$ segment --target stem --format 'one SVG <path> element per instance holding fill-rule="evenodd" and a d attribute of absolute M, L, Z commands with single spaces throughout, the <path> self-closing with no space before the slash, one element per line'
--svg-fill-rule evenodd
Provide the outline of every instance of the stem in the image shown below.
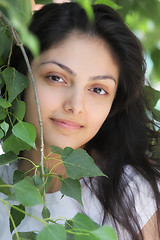
<path fill-rule="evenodd" d="M 3 204 L 7 205 L 11 207 L 24 214 L 29 216 L 30 217 L 31 217 L 43 223 L 44 225 L 47 224 L 46 221 L 39 218 L 30 214 L 27 212 L 19 208 L 14 205 L 13 205 L 6 201 L 0 198 L 0 201 L 4 203 Z"/>
<path fill-rule="evenodd" d="M 14 41 L 16 42 L 17 46 L 19 46 L 24 57 L 24 59 L 26 63 L 28 71 L 29 76 L 31 80 L 34 91 L 36 103 L 38 118 L 40 128 L 41 144 L 40 150 L 41 156 L 40 162 L 42 171 L 42 176 L 44 181 L 44 173 L 45 175 L 44 168 L 43 160 L 44 156 L 44 149 L 43 132 L 43 125 L 40 111 L 40 107 L 38 97 L 36 85 L 29 61 L 28 57 L 25 50 L 22 42 L 18 34 L 14 28 L 11 24 L 7 17 L 0 11 L 0 18 L 2 17 L 10 29 L 12 33 Z"/>
<path fill-rule="evenodd" d="M 6 204 L 4 204 L 7 211 L 9 215 L 14 228 L 17 239 L 18 240 L 20 240 L 17 230 L 15 223 L 12 216 L 7 207 Z"/>

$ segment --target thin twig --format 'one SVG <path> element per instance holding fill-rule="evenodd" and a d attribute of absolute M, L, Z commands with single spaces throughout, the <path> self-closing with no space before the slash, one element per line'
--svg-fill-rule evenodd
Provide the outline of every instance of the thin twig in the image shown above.
<path fill-rule="evenodd" d="M 43 161 L 44 157 L 44 149 L 43 132 L 43 125 L 40 111 L 40 107 L 38 97 L 37 91 L 36 84 L 31 68 L 28 57 L 25 50 L 22 42 L 18 34 L 6 16 L 0 10 L 0 18 L 3 18 L 6 23 L 11 31 L 15 42 L 20 48 L 27 66 L 29 76 L 32 82 L 33 87 L 35 96 L 36 104 L 37 108 L 38 118 L 40 128 L 41 144 L 40 150 L 41 154 L 40 165 L 41 163 L 42 175 L 44 181 L 44 176 L 45 174 L 44 169 L 44 165 Z"/>

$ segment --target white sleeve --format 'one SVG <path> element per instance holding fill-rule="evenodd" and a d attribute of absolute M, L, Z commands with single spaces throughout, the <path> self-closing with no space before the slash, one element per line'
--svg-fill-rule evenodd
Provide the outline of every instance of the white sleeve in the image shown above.
<path fill-rule="evenodd" d="M 135 209 L 139 222 L 141 228 L 141 230 L 144 226 L 157 210 L 156 202 L 155 200 L 153 191 L 148 181 L 145 179 L 138 173 L 134 170 L 132 169 L 133 178 L 134 179 L 129 182 L 129 187 L 134 197 L 135 203 Z M 160 183 L 158 186 L 160 191 Z"/>

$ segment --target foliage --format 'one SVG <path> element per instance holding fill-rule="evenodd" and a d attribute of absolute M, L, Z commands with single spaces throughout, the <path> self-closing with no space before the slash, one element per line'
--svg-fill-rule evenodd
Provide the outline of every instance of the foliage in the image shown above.
<path fill-rule="evenodd" d="M 25 113 L 25 104 L 21 99 L 21 94 L 28 85 L 28 78 L 9 66 L 10 62 L 10 55 L 12 54 L 13 40 L 23 49 L 22 41 L 31 51 L 35 57 L 39 51 L 39 45 L 37 39 L 28 32 L 28 25 L 30 22 L 31 16 L 30 1 L 26 0 L 0 0 L 0 81 L 0 87 L 1 91 L 0 100 L 0 138 L 3 142 L 2 146 L 4 153 L 0 157 L 0 166 L 11 163 L 17 160 L 21 151 L 31 149 L 31 147 L 36 148 L 35 144 L 36 132 L 35 128 L 30 124 L 23 121 Z M 13 240 L 17 239 L 44 240 L 44 239 L 69 240 L 116 240 L 117 238 L 113 229 L 108 226 L 101 227 L 95 223 L 88 217 L 79 213 L 72 219 L 68 220 L 64 220 L 64 224 L 58 224 L 56 219 L 50 219 L 50 212 L 45 203 L 45 194 L 54 175 L 46 167 L 43 174 L 43 166 L 40 164 L 37 165 L 33 163 L 33 169 L 39 170 L 40 176 L 27 177 L 21 172 L 16 170 L 13 177 L 13 185 L 9 186 L 0 178 L 0 192 L 6 195 L 6 199 L 0 199 L 4 204 L 10 206 L 10 230 L 13 236 Z M 159 63 L 160 56 L 159 37 L 158 28 L 159 20 L 160 2 L 157 0 L 151 3 L 150 0 L 143 1 L 133 0 L 117 0 L 113 1 L 109 0 L 98 0 L 94 1 L 90 0 L 76 0 L 86 11 L 89 19 L 93 21 L 94 17 L 90 3 L 98 4 L 103 3 L 109 5 L 118 11 L 133 30 L 138 34 L 143 33 L 141 39 L 146 49 L 146 53 L 153 60 L 154 66 L 150 77 L 160 82 L 160 67 Z M 92 159 L 84 150 L 80 149 L 74 150 L 68 147 L 64 149 L 55 146 L 51 146 L 51 151 L 60 155 L 67 172 L 69 178 L 63 179 L 60 175 L 61 185 L 61 193 L 75 199 L 82 205 L 81 192 L 81 185 L 78 179 L 88 176 L 105 176 L 94 163 Z M 39 232 L 31 232 L 17 233 L 16 228 L 24 218 L 25 215 L 35 218 L 35 216 L 30 216 L 26 210 L 26 206 L 33 206 L 37 204 L 43 205 L 42 215 L 42 219 L 37 219 L 44 224 L 44 228 Z M 155 108 L 160 97 L 159 91 L 147 86 L 144 90 L 145 95 L 149 98 L 152 93 L 154 97 L 150 100 L 151 105 L 156 117 L 156 121 L 160 122 L 160 113 L 159 109 Z M 38 4 L 46 4 L 52 2 L 51 0 L 34 0 Z M 11 205 L 10 200 L 18 201 L 18 205 Z M 153 27 L 146 27 L 148 23 Z"/>

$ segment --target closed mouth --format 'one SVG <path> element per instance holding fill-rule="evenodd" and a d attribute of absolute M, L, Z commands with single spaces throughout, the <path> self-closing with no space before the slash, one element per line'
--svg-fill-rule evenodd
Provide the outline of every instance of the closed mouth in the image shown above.
<path fill-rule="evenodd" d="M 51 119 L 54 123 L 55 124 L 60 127 L 68 129 L 70 129 L 74 130 L 79 129 L 83 127 L 83 125 L 81 125 L 81 124 L 74 121 L 67 120 L 63 119 L 59 119 L 51 118 Z"/>

